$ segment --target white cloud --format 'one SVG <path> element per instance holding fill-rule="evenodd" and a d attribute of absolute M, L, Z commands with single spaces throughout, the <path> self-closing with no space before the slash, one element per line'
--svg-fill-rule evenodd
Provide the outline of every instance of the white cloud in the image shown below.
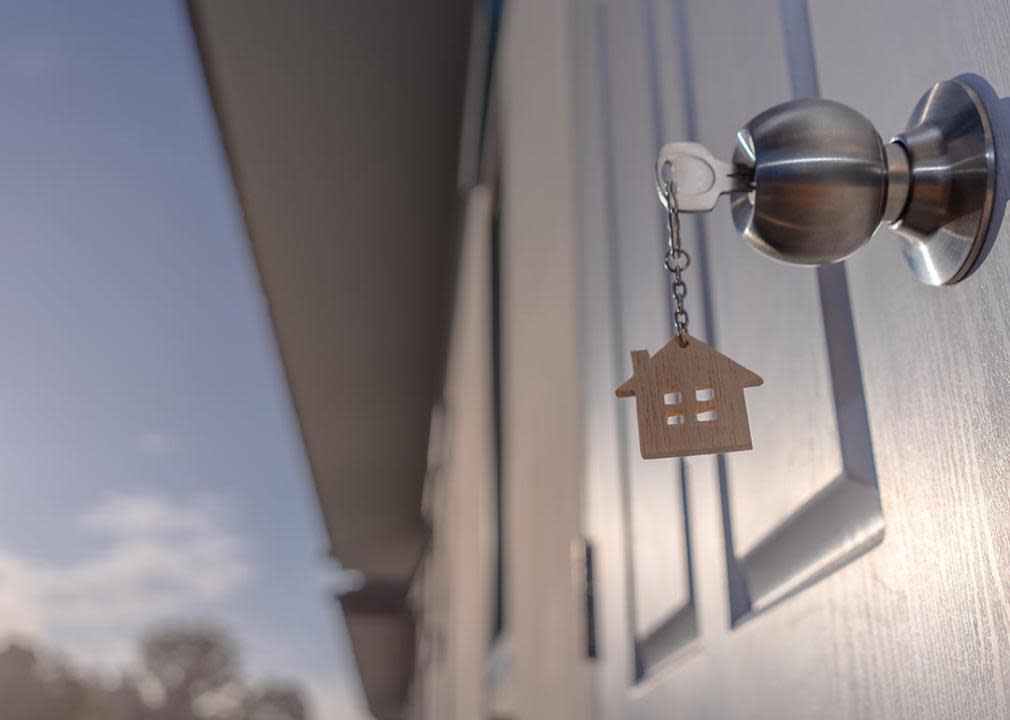
<path fill-rule="evenodd" d="M 42 632 L 43 624 L 42 612 L 33 599 L 31 590 L 33 586 L 32 575 L 17 558 L 9 555 L 0 550 L 0 636 L 21 635 L 36 637 Z"/>
<path fill-rule="evenodd" d="M 131 658 L 136 635 L 148 626 L 201 604 L 225 598 L 247 579 L 251 572 L 238 537 L 228 529 L 217 506 L 206 497 L 183 503 L 152 496 L 118 496 L 107 499 L 81 516 L 80 529 L 87 546 L 96 548 L 77 562 L 66 564 L 40 563 L 0 550 L 0 635 L 21 634 L 44 639 L 48 644 L 68 652 L 82 660 L 105 665 L 125 663 Z"/>

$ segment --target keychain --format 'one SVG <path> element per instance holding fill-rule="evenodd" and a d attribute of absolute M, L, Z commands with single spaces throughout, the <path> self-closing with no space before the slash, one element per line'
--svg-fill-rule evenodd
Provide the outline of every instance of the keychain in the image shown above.
<path fill-rule="evenodd" d="M 729 452 L 753 449 L 743 389 L 764 384 L 761 377 L 690 335 L 688 329 L 689 317 L 685 307 L 687 288 L 683 275 L 690 266 L 691 257 L 682 247 L 680 233 L 680 213 L 673 164 L 667 163 L 662 166 L 657 183 L 667 215 L 668 247 L 664 262 L 665 269 L 672 275 L 671 288 L 675 336 L 652 357 L 646 350 L 631 351 L 633 375 L 616 390 L 617 397 L 635 397 L 641 454 L 646 459 Z"/>

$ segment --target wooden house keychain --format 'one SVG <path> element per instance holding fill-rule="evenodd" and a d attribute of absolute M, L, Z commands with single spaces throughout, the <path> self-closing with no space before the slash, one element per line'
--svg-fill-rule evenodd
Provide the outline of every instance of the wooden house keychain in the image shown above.
<path fill-rule="evenodd" d="M 681 244 L 679 209 L 672 167 L 661 169 L 658 180 L 661 197 L 667 212 L 668 247 L 663 266 L 672 274 L 673 322 L 676 335 L 652 357 L 647 350 L 632 350 L 633 375 L 615 391 L 620 398 L 635 396 L 641 455 L 649 459 L 749 450 L 752 446 L 743 388 L 763 385 L 761 377 L 690 335 L 688 331 L 689 317 L 684 305 L 688 291 L 682 275 L 692 260 Z"/>

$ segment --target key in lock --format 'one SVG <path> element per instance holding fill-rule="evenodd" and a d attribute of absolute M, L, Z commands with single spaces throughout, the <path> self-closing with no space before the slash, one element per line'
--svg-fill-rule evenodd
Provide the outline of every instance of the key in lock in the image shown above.
<path fill-rule="evenodd" d="M 757 115 L 737 134 L 732 162 L 719 161 L 702 145 L 690 142 L 670 143 L 661 149 L 657 162 L 657 183 L 661 199 L 668 181 L 676 185 L 677 210 L 688 213 L 711 212 L 722 194 L 731 194 L 731 212 L 737 229 L 759 252 L 792 264 L 819 265 L 843 260 L 864 245 L 882 224 L 904 239 L 903 250 L 907 264 L 921 282 L 938 285 L 957 283 L 970 272 L 980 254 L 992 214 L 995 182 L 995 149 L 991 120 L 978 95 L 966 83 L 957 80 L 938 83 L 919 101 L 904 132 L 885 144 L 869 120 L 852 108 L 830 100 L 811 98 L 786 102 Z"/>
<path fill-rule="evenodd" d="M 734 192 L 747 192 L 751 189 L 753 162 L 750 167 L 719 161 L 705 146 L 695 142 L 675 142 L 662 146 L 657 161 L 657 188 L 662 204 L 666 204 L 665 184 L 672 181 L 676 194 L 678 212 L 691 213 L 711 212 L 721 195 Z"/>

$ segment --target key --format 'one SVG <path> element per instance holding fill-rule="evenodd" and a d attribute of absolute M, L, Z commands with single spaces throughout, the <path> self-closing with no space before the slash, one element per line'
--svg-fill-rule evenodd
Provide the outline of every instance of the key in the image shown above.
<path fill-rule="evenodd" d="M 725 193 L 750 190 L 750 176 L 730 163 L 717 160 L 707 148 L 696 142 L 675 142 L 662 146 L 657 161 L 657 187 L 661 200 L 665 206 L 664 185 L 672 177 L 675 184 L 677 205 L 680 212 L 691 213 L 709 212 L 714 208 L 719 197 Z"/>

